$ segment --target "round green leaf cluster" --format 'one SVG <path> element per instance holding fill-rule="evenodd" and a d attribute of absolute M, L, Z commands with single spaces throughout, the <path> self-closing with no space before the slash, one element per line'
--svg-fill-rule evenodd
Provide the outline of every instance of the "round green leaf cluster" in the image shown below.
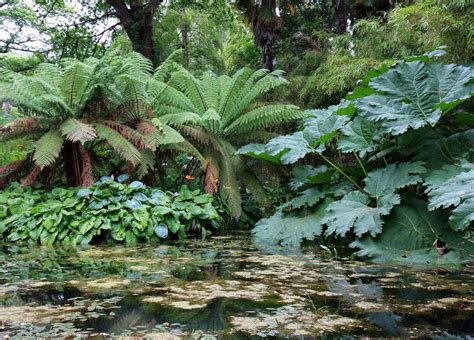
<path fill-rule="evenodd" d="M 138 242 L 165 239 L 174 235 L 182 239 L 191 231 L 206 235 L 209 229 L 219 227 L 220 219 L 218 210 L 213 204 L 213 197 L 208 194 L 201 194 L 198 190 L 192 191 L 186 186 L 182 186 L 178 193 L 165 192 L 158 189 L 149 187 L 138 181 L 127 184 L 123 183 L 129 178 L 123 175 L 118 177 L 116 181 L 110 177 L 103 177 L 91 187 L 83 189 L 54 188 L 51 192 L 27 187 L 21 189 L 17 183 L 0 193 L 0 242 L 25 242 L 34 244 L 51 245 L 55 243 L 74 244 L 88 244 L 92 242 L 98 242 L 134 244 Z"/>

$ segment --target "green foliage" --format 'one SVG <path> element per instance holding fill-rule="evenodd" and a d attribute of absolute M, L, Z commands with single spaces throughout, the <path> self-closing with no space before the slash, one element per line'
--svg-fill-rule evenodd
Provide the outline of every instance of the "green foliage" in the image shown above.
<path fill-rule="evenodd" d="M 390 133 L 394 135 L 402 134 L 411 128 L 417 129 L 427 125 L 434 126 L 445 112 L 452 110 L 456 105 L 469 97 L 474 90 L 474 84 L 470 83 L 474 76 L 474 70 L 470 68 L 451 64 L 447 65 L 438 63 L 426 64 L 420 60 L 411 62 L 402 62 L 387 72 L 371 80 L 369 86 L 377 93 L 364 97 L 357 101 L 358 114 L 371 121 L 382 122 L 378 133 Z"/>
<path fill-rule="evenodd" d="M 321 196 L 316 196 L 315 198 L 311 198 L 313 207 L 304 212 L 298 211 L 288 213 L 278 210 L 275 214 L 268 218 L 260 220 L 253 229 L 254 239 L 255 243 L 266 244 L 279 245 L 298 248 L 304 240 L 311 241 L 322 234 L 323 228 L 323 223 L 322 218 L 325 212 L 325 209 L 331 201 L 331 198 L 326 198 L 321 201 Z M 315 203 L 317 201 L 321 202 Z"/>
<path fill-rule="evenodd" d="M 256 241 L 277 244 L 289 244 L 293 246 L 304 239 L 313 239 L 317 236 L 356 238 L 352 245 L 363 249 L 356 254 L 363 256 L 373 256 L 375 260 L 451 265 L 463 262 L 472 249 L 472 244 L 467 238 L 474 218 L 472 197 L 474 157 L 471 148 L 474 130 L 456 122 L 457 107 L 473 95 L 472 81 L 474 73 L 471 67 L 441 64 L 431 60 L 444 53 L 435 51 L 405 62 L 397 62 L 389 68 L 383 67 L 370 73 L 352 93 L 339 105 L 311 112 L 304 122 L 302 131 L 272 139 L 266 144 L 251 144 L 240 149 L 239 153 L 277 163 L 290 164 L 316 158 L 325 164 L 316 163 L 318 167 L 307 165 L 293 169 L 294 179 L 289 183 L 295 190 L 303 190 L 293 200 L 282 205 L 275 215 L 258 223 L 254 231 Z M 429 212 L 426 207 L 428 203 L 417 199 L 401 203 L 408 192 L 426 200 L 422 186 L 427 187 L 430 210 L 455 207 L 451 212 L 443 211 Z M 438 249 L 442 258 L 435 262 L 429 249 L 438 238 L 441 243 L 449 241 L 445 250 Z M 322 211 L 317 209 L 323 196 L 332 199 Z M 404 237 L 409 238 L 415 231 L 422 234 L 404 246 Z M 305 223 L 298 224 L 298 216 L 313 222 L 312 229 Z M 452 229 L 447 228 L 446 221 L 448 215 Z M 413 255 L 402 257 L 407 250 Z M 411 210 L 407 208 L 411 201 L 414 206 Z M 337 155 L 337 150 L 343 151 L 345 155 Z M 404 235 L 398 239 L 397 230 Z M 385 252 L 393 244 L 394 249 Z M 400 164 L 399 159 L 408 160 Z M 292 219 L 289 224 L 284 219 Z"/>
<path fill-rule="evenodd" d="M 350 246 L 362 249 L 355 253 L 360 256 L 368 256 L 379 262 L 394 262 L 413 265 L 457 265 L 469 260 L 474 251 L 474 243 L 462 237 L 462 235 L 447 228 L 447 213 L 441 211 L 429 212 L 424 201 L 414 198 L 405 200 L 402 205 L 396 207 L 386 221 L 384 232 L 375 238 L 367 237 L 354 241 Z"/>
<path fill-rule="evenodd" d="M 33 244 L 51 245 L 55 243 L 74 244 L 87 244 L 91 242 L 99 242 L 135 244 L 139 241 L 156 241 L 169 235 L 176 235 L 181 238 L 190 233 L 199 233 L 205 236 L 209 229 L 218 228 L 220 219 L 218 210 L 213 206 L 213 196 L 193 191 L 184 186 L 175 194 L 148 187 L 138 181 L 127 184 L 123 183 L 129 176 L 123 175 L 116 181 L 106 176 L 87 189 L 70 189 L 56 188 L 49 192 L 28 188 L 22 188 L 14 184 L 4 191 L 0 192 L 0 218 L 0 239 L 5 242 L 26 242 Z"/>
<path fill-rule="evenodd" d="M 268 131 L 273 127 L 302 117 L 306 114 L 293 105 L 268 104 L 260 100 L 262 96 L 277 87 L 287 84 L 281 71 L 270 72 L 266 70 L 253 71 L 247 68 L 239 70 L 232 76 L 218 76 L 212 72 L 206 72 L 199 79 L 182 67 L 176 66 L 178 71 L 171 73 L 169 84 L 165 86 L 156 82 L 156 92 L 160 92 L 153 104 L 154 110 L 168 129 L 172 128 L 179 132 L 195 149 L 194 155 L 203 161 L 203 168 L 207 168 L 205 176 L 209 180 L 204 184 L 214 191 L 211 178 L 218 181 L 220 192 L 234 217 L 239 217 L 241 212 L 241 199 L 238 181 L 240 179 L 256 197 L 256 201 L 268 206 L 269 202 L 261 185 L 242 156 L 235 154 L 236 148 L 249 141 L 267 140 L 276 134 Z M 170 148 L 180 148 L 180 145 L 169 145 Z"/>
<path fill-rule="evenodd" d="M 161 134 L 156 122 L 149 121 L 151 103 L 156 93 L 148 91 L 149 84 L 153 82 L 150 61 L 134 53 L 118 57 L 111 53 L 101 59 L 90 58 L 83 62 L 66 58 L 60 65 L 44 63 L 37 66 L 33 74 L 27 75 L 5 69 L 0 70 L 3 77 L 0 81 L 2 96 L 12 101 L 19 111 L 19 117 L 11 121 L 0 129 L 0 139 L 4 140 L 27 136 L 36 141 L 33 159 L 36 166 L 43 168 L 53 166 L 58 159 L 67 162 L 74 156 L 64 151 L 63 145 L 70 144 L 79 145 L 85 150 L 94 152 L 93 146 L 102 140 L 122 159 L 136 166 L 149 167 L 146 159 L 143 155 L 143 149 L 154 151 L 161 143 Z M 78 178 L 72 185 L 82 184 Z M 71 170 L 69 166 L 65 168 L 66 173 Z M 142 176 L 147 171 L 141 171 Z"/>
<path fill-rule="evenodd" d="M 474 170 L 470 170 L 470 171 L 457 174 L 445 181 L 444 181 L 447 176 L 442 176 L 439 179 L 439 174 L 430 178 L 431 187 L 433 188 L 433 181 L 439 183 L 429 193 L 429 197 L 430 201 L 429 206 L 430 210 L 443 207 L 446 208 L 453 206 L 455 207 L 449 219 L 454 230 L 463 230 L 467 228 L 474 219 Z"/>

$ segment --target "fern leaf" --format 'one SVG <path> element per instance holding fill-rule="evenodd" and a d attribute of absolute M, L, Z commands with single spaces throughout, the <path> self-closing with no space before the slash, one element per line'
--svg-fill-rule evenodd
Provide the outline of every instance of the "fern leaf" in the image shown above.
<path fill-rule="evenodd" d="M 94 128 L 92 125 L 84 123 L 74 118 L 70 118 L 61 124 L 60 129 L 62 133 L 69 141 L 74 142 L 79 142 L 83 144 L 88 141 L 90 141 L 96 138 L 96 133 Z"/>
<path fill-rule="evenodd" d="M 282 123 L 283 122 L 302 118 L 306 116 L 305 112 L 298 110 L 298 107 L 291 105 L 267 105 L 255 109 L 238 118 L 231 124 L 225 128 L 224 133 L 229 135 L 239 133 L 243 133 L 258 129 L 265 128 Z"/>
<path fill-rule="evenodd" d="M 120 157 L 127 161 L 132 163 L 135 166 L 142 162 L 142 157 L 139 151 L 135 147 L 132 143 L 131 143 L 117 131 L 105 125 L 99 123 L 95 123 L 95 127 L 98 137 L 108 143 Z"/>
<path fill-rule="evenodd" d="M 277 87 L 288 83 L 288 81 L 281 76 L 283 71 L 277 70 L 262 77 L 266 70 L 261 70 L 255 72 L 249 79 L 247 83 L 243 86 L 241 94 L 232 102 L 232 106 L 224 114 L 224 124 L 226 125 L 231 123 L 235 119 L 241 116 L 251 103 L 260 96 Z M 256 84 L 252 82 L 257 79 Z"/>
<path fill-rule="evenodd" d="M 52 129 L 40 138 L 37 143 L 33 157 L 35 164 L 42 169 L 53 164 L 59 156 L 61 150 L 64 142 L 64 140 L 60 132 L 56 129 Z"/>

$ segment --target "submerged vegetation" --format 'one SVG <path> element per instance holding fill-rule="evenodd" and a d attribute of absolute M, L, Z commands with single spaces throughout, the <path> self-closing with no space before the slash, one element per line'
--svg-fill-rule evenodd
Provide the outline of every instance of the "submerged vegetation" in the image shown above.
<path fill-rule="evenodd" d="M 474 2 L 466 0 L 234 0 L 150 0 L 36 1 L 17 0 L 0 2 L 0 257 L 0 337 L 106 337 L 113 336 L 209 338 L 390 336 L 397 337 L 463 337 L 472 335 L 472 272 L 474 261 L 474 25 Z"/>

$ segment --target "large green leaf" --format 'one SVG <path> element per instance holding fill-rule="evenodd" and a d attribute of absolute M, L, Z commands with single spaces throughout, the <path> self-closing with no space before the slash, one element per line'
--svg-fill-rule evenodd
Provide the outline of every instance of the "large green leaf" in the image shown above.
<path fill-rule="evenodd" d="M 325 144 L 330 141 L 335 134 L 349 121 L 349 117 L 345 115 L 340 115 L 334 112 L 336 107 L 333 106 L 325 110 L 316 110 L 308 111 L 310 117 L 305 120 L 303 134 L 304 137 L 308 142 L 311 147 L 316 148 L 317 153 L 326 150 Z"/>
<path fill-rule="evenodd" d="M 416 184 L 422 181 L 422 178 L 418 175 L 426 172 L 422 162 L 411 162 L 413 163 L 390 164 L 383 168 L 372 171 L 368 175 L 364 180 L 365 184 L 364 190 L 373 197 L 377 198 L 388 194 L 392 194 L 397 189 Z"/>
<path fill-rule="evenodd" d="M 356 104 L 358 110 L 358 114 L 371 121 L 380 121 L 383 132 L 399 135 L 410 129 L 417 129 L 427 125 L 435 126 L 443 113 L 449 110 L 471 96 L 474 91 L 474 85 L 471 81 L 474 77 L 474 69 L 467 67 L 451 64 L 447 65 L 438 63 L 426 64 L 422 61 L 417 60 L 410 62 L 401 62 L 387 72 L 371 80 L 368 85 L 379 92 L 359 99 Z"/>
<path fill-rule="evenodd" d="M 342 135 L 338 140 L 338 149 L 346 153 L 357 152 L 361 158 L 374 151 L 377 147 L 377 140 L 376 136 L 377 130 L 377 124 L 361 117 L 356 117 L 353 121 L 349 123 L 341 129 Z"/>
<path fill-rule="evenodd" d="M 400 202 L 399 196 L 394 194 L 383 196 L 380 200 L 380 205 L 376 207 L 369 206 L 371 197 L 359 191 L 354 191 L 344 196 L 341 200 L 331 203 L 326 210 L 326 214 L 323 219 L 323 223 L 328 226 L 326 234 L 334 234 L 344 236 L 353 228 L 355 233 L 359 237 L 366 233 L 369 233 L 374 236 L 382 231 L 383 221 L 382 216 L 388 215 L 392 207 Z"/>
<path fill-rule="evenodd" d="M 291 172 L 292 178 L 289 183 L 290 187 L 294 190 L 296 190 L 308 184 L 325 184 L 330 182 L 334 176 L 335 170 L 323 165 L 315 167 L 309 165 L 306 165 L 293 168 Z"/>
<path fill-rule="evenodd" d="M 292 164 L 303 158 L 309 153 L 316 151 L 311 148 L 307 141 L 303 136 L 303 132 L 299 131 L 291 135 L 280 136 L 272 139 L 266 144 L 250 144 L 243 147 L 237 151 L 237 153 L 261 159 L 264 159 L 272 161 L 276 163 L 279 162 L 283 164 Z"/>
<path fill-rule="evenodd" d="M 474 219 L 474 170 L 458 174 L 445 182 L 443 185 L 434 189 L 429 192 L 429 206 L 430 210 L 436 209 L 442 207 L 447 208 L 453 206 L 455 207 L 449 219 L 452 226 L 455 230 L 463 230 L 467 228 Z"/>
<path fill-rule="evenodd" d="M 300 247 L 303 240 L 314 240 L 314 238 L 321 235 L 323 227 L 322 218 L 325 213 L 325 209 L 332 200 L 331 198 L 325 198 L 310 211 L 302 214 L 294 212 L 289 214 L 286 214 L 280 210 L 275 214 L 269 218 L 263 219 L 258 222 L 253 230 L 254 237 L 254 241 L 258 243 L 287 246 L 296 248 Z"/>
<path fill-rule="evenodd" d="M 462 234 L 447 228 L 447 214 L 441 211 L 429 212 L 426 207 L 426 203 L 418 199 L 410 199 L 394 209 L 387 219 L 383 233 L 374 238 L 367 236 L 359 240 L 354 241 L 350 246 L 362 249 L 355 253 L 360 256 L 367 256 L 378 262 L 393 262 L 406 264 L 439 265 L 457 265 L 464 261 L 472 260 L 474 252 L 474 243 L 464 238 Z M 433 248 L 434 244 L 440 248 L 441 255 Z M 445 241 L 448 252 L 442 248 Z"/>

